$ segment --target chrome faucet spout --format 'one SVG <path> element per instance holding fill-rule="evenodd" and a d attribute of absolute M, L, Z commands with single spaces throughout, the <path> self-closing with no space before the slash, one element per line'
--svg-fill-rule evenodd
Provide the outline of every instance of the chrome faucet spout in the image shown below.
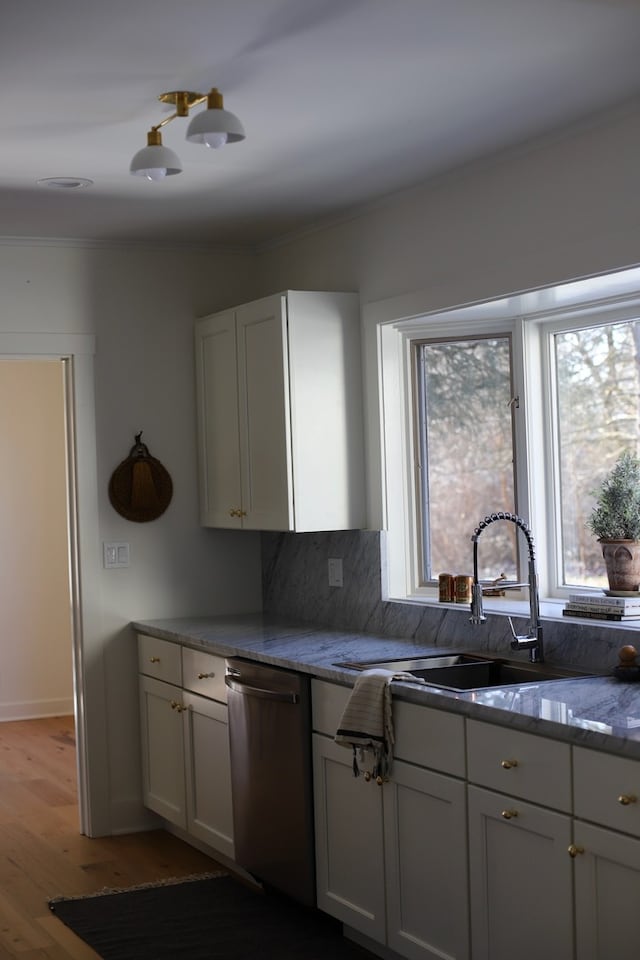
<path fill-rule="evenodd" d="M 478 574 L 478 539 L 485 528 L 493 522 L 500 520 L 506 520 L 513 523 L 525 536 L 529 552 L 528 579 L 530 616 L 527 635 L 517 635 L 510 617 L 509 619 L 512 635 L 511 648 L 515 650 L 528 649 L 530 662 L 544 662 L 543 633 L 539 610 L 539 596 L 534 544 L 531 532 L 525 521 L 516 514 L 500 511 L 487 516 L 481 521 L 471 537 L 474 545 L 473 552 L 473 580 L 470 623 L 481 624 L 486 620 L 483 609 L 482 590 Z"/>

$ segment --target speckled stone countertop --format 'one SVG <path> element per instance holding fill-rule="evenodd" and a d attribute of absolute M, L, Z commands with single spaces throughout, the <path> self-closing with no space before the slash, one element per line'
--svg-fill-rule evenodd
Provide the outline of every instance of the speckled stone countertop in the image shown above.
<path fill-rule="evenodd" d="M 477 691 L 457 692 L 419 683 L 393 682 L 393 697 L 434 707 L 640 760 L 640 683 L 623 683 L 609 675 L 499 687 Z M 358 673 L 337 665 L 342 661 L 361 661 L 449 652 L 448 648 L 431 646 L 406 639 L 377 636 L 354 632 L 326 629 L 306 623 L 293 623 L 256 614 L 247 615 L 143 621 L 132 622 L 132 628 L 136 631 L 223 656 L 241 656 L 260 662 L 294 670 L 337 683 L 354 685 Z M 504 651 L 506 657 L 513 657 L 511 651 Z"/>

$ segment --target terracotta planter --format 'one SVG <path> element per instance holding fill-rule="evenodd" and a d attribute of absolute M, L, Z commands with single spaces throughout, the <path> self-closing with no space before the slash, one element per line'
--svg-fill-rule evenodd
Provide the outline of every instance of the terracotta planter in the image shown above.
<path fill-rule="evenodd" d="M 608 578 L 610 590 L 618 592 L 635 592 L 640 591 L 640 542 L 631 540 L 600 540 Z"/>

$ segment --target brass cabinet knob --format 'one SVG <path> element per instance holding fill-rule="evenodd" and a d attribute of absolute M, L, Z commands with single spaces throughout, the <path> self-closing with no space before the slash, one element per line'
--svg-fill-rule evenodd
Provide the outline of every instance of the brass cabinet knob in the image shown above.
<path fill-rule="evenodd" d="M 584 848 L 580 846 L 574 845 L 576 844 L 571 844 L 567 850 L 568 853 L 571 858 L 575 858 L 579 855 L 584 854 Z"/>
<path fill-rule="evenodd" d="M 379 776 L 376 777 L 376 782 L 378 786 L 382 786 L 384 783 L 388 782 L 389 777 L 383 777 L 379 775 Z"/>
<path fill-rule="evenodd" d="M 629 805 L 637 802 L 637 797 L 634 795 L 621 794 L 618 798 L 618 803 L 624 806 L 628 806 Z"/>
<path fill-rule="evenodd" d="M 229 512 L 230 517 L 234 517 L 239 518 L 246 517 L 247 513 L 243 510 L 239 508 L 232 508 Z"/>
<path fill-rule="evenodd" d="M 514 768 L 518 766 L 518 761 L 514 759 L 506 759 L 501 761 L 501 767 L 506 770 Z"/>
<path fill-rule="evenodd" d="M 200 672 L 197 676 L 197 679 L 200 680 L 206 679 L 213 678 L 215 677 L 215 673 L 213 671 L 209 673 L 204 673 Z"/>
<path fill-rule="evenodd" d="M 182 704 L 175 700 L 171 700 L 170 705 L 172 710 L 176 710 L 179 713 L 183 712 L 186 708 Z"/>
<path fill-rule="evenodd" d="M 371 775 L 368 771 L 364 773 L 364 781 L 368 783 L 372 779 Z"/>
<path fill-rule="evenodd" d="M 514 809 L 506 809 L 501 812 L 501 815 L 504 819 L 509 820 L 513 818 L 518 818 L 518 811 Z"/>
<path fill-rule="evenodd" d="M 160 661 L 160 657 L 156 656 L 153 656 L 149 658 L 149 662 L 152 663 L 159 663 Z"/>

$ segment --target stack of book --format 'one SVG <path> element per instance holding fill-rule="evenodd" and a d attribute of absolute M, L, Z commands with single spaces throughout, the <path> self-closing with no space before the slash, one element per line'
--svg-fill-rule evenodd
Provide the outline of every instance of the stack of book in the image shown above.
<path fill-rule="evenodd" d="M 640 620 L 640 594 L 631 596 L 613 596 L 602 594 L 577 594 L 569 594 L 569 600 L 562 611 L 565 616 L 583 618 L 593 618 L 602 620 L 625 621 Z"/>

